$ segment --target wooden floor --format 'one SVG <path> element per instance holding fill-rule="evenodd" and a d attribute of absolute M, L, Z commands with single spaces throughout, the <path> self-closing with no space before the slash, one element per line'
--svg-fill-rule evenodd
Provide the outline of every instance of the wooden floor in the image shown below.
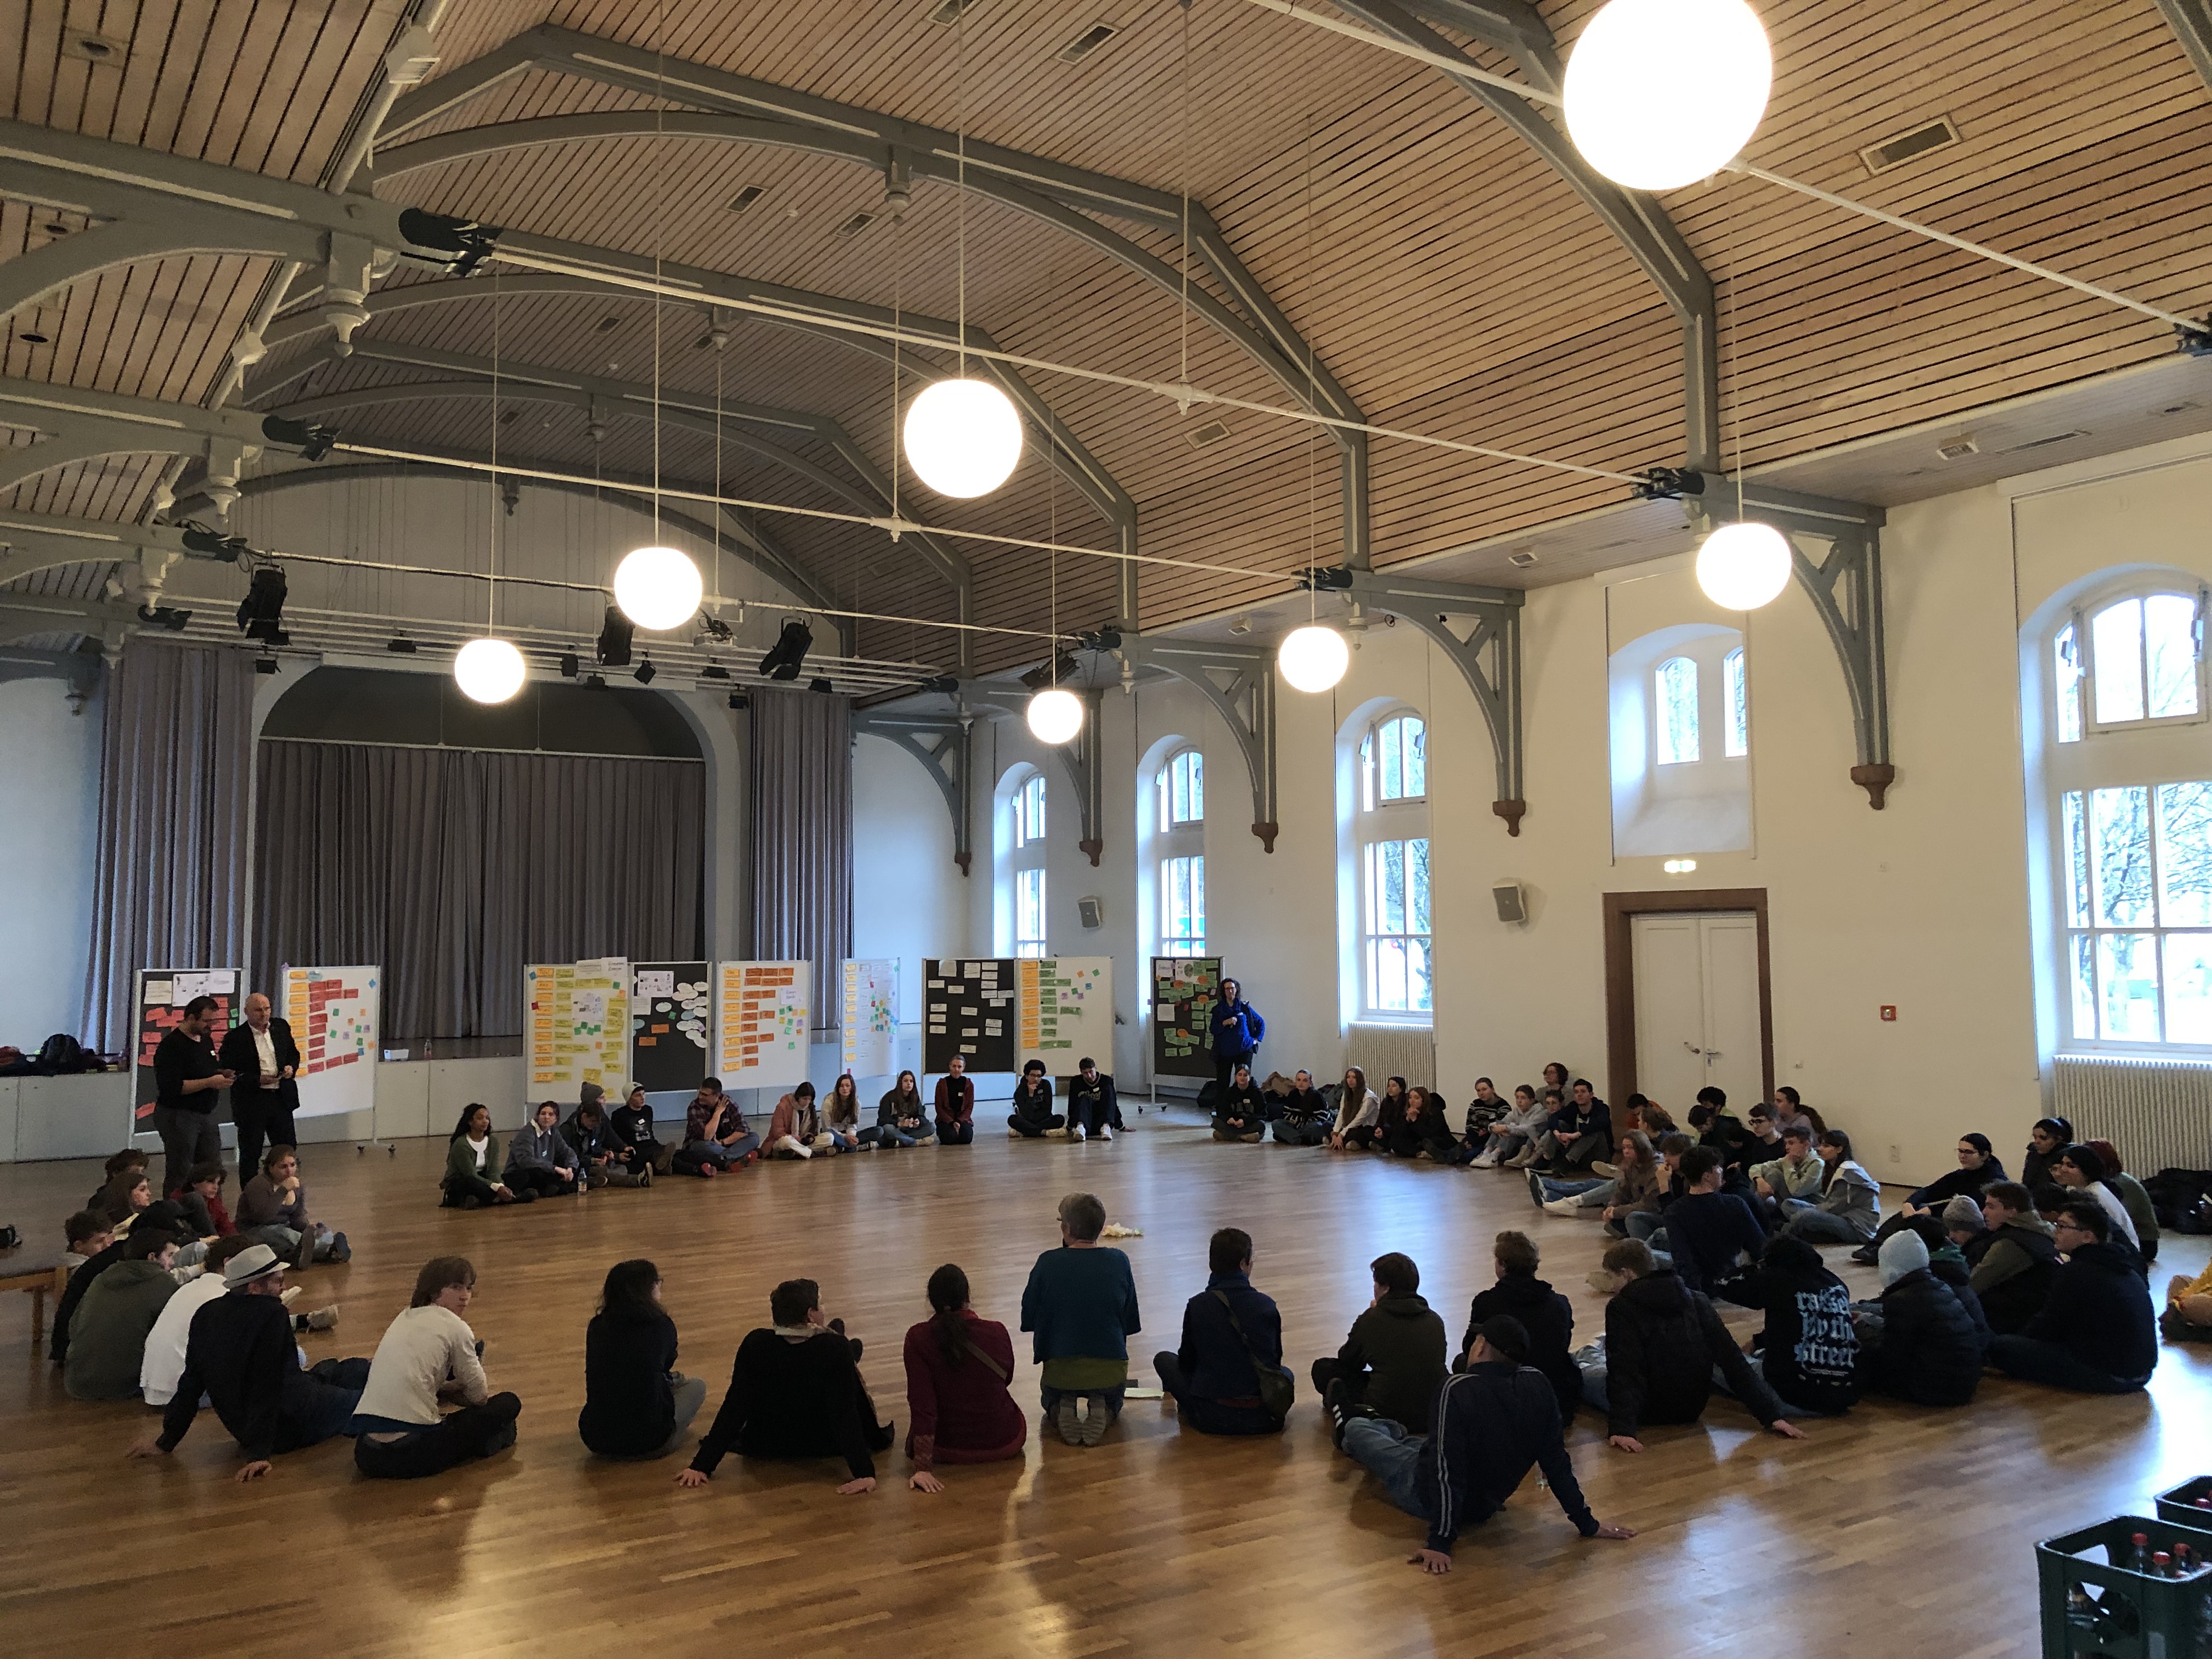
<path fill-rule="evenodd" d="M 2037 1649 L 2033 1540 L 2147 1502 L 2151 1492 L 2212 1467 L 2206 1351 L 2166 1348 L 2148 1398 L 2076 1399 L 1991 1379 L 1970 1410 L 1943 1414 L 1873 1404 L 1786 1444 L 1721 1401 L 1701 1425 L 1650 1431 L 1643 1457 L 1612 1451 L 1587 1417 L 1570 1437 L 1576 1468 L 1597 1514 L 1642 1529 L 1632 1544 L 1582 1543 L 1533 1478 L 1504 1513 L 1462 1541 L 1452 1576 L 1429 1581 L 1403 1564 L 1420 1531 L 1329 1444 L 1303 1375 L 1368 1300 L 1367 1261 L 1387 1249 L 1412 1253 L 1455 1341 L 1500 1226 L 1528 1230 L 1588 1336 L 1602 1319 L 1582 1279 L 1599 1254 L 1596 1225 L 1538 1214 L 1516 1178 L 1279 1148 L 1211 1146 L 1185 1115 L 1165 1128 L 1155 1114 L 1112 1146 L 981 1139 L 972 1148 L 857 1157 L 487 1213 L 432 1207 L 442 1143 L 404 1143 L 395 1156 L 312 1148 L 306 1171 L 316 1212 L 350 1233 L 354 1263 L 307 1273 L 307 1305 L 342 1301 L 338 1329 L 306 1339 L 310 1358 L 369 1352 L 424 1258 L 464 1252 L 480 1270 L 473 1322 L 494 1383 L 526 1401 L 515 1450 L 438 1480 L 391 1485 L 357 1479 L 346 1440 L 280 1459 L 271 1478 L 237 1486 L 234 1448 L 210 1414 L 173 1460 L 126 1462 L 122 1449 L 154 1416 L 142 1406 L 74 1403 L 29 1341 L 27 1297 L 0 1300 L 0 1493 L 13 1536 L 0 1554 L 0 1652 L 239 1656 L 697 1655 L 1143 1656 L 1652 1655 L 2031 1656 Z M 1025 1462 L 948 1471 L 943 1496 L 913 1493 L 895 1451 L 872 1497 L 836 1497 L 837 1466 L 725 1466 L 703 1492 L 674 1487 L 678 1466 L 599 1463 L 576 1439 L 583 1333 L 605 1266 L 635 1254 L 659 1262 L 689 1369 L 708 1376 L 717 1403 L 734 1348 L 781 1278 L 811 1275 L 867 1348 L 863 1371 L 904 1434 L 901 1334 L 925 1312 L 923 1281 L 945 1259 L 968 1269 L 981 1310 L 1014 1326 L 1028 1264 L 1054 1240 L 1057 1197 L 1082 1188 L 1146 1236 L 1128 1242 L 1146 1323 L 1132 1356 L 1172 1346 L 1214 1226 L 1241 1224 L 1257 1240 L 1257 1284 L 1279 1299 L 1302 1396 L 1287 1435 L 1253 1443 L 1179 1435 L 1170 1407 L 1134 1402 L 1106 1445 L 1085 1450 L 1039 1439 L 1027 1341 L 1016 1387 L 1033 1427 Z M 0 1212 L 40 1247 L 95 1182 L 95 1164 L 0 1167 Z M 2202 1264 L 2203 1244 L 2183 1239 L 2160 1272 Z"/>

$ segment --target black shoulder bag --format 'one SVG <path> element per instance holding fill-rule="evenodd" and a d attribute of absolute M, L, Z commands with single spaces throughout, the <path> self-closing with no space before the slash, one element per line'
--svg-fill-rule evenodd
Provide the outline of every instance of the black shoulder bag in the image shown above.
<path fill-rule="evenodd" d="M 1279 1425 L 1286 1419 L 1295 1399 L 1294 1380 L 1279 1368 L 1264 1365 L 1255 1352 L 1225 1294 L 1216 1289 L 1211 1293 L 1222 1304 L 1240 1343 L 1243 1346 L 1255 1371 L 1258 1396 L 1265 1411 Z"/>

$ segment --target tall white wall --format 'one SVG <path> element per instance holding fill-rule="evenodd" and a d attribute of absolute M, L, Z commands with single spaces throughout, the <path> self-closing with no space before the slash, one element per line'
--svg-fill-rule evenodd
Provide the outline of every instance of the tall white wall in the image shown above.
<path fill-rule="evenodd" d="M 59 680 L 0 682 L 0 779 L 5 779 L 9 805 L 0 814 L 0 868 L 11 872 L 7 902 L 0 910 L 0 1041 L 33 1053 L 51 1033 L 79 1033 L 92 919 L 102 710 L 97 696 L 77 715 L 70 713 Z"/>
<path fill-rule="evenodd" d="M 970 885 L 989 890 L 988 845 L 970 884 L 953 862 L 954 838 L 951 817 L 939 789 L 921 763 L 885 739 L 861 735 L 854 744 L 854 953 L 856 957 L 896 959 L 900 964 L 900 1023 L 917 1027 L 921 1017 L 923 961 L 927 957 L 958 955 L 973 950 L 968 908 Z"/>
<path fill-rule="evenodd" d="M 1050 945 L 1056 953 L 1114 955 L 1123 1026 L 1115 1065 L 1126 1079 L 1143 1077 L 1133 846 L 1138 757 L 1170 732 L 1194 738 L 1206 755 L 1209 944 L 1270 1022 L 1263 1065 L 1333 1072 L 1343 1055 L 1335 961 L 1334 738 L 1352 712 L 1376 699 L 1403 700 L 1428 717 L 1437 952 L 1437 1079 L 1457 1107 L 1481 1073 L 1510 1086 L 1555 1057 L 1603 1084 L 1607 1068 L 1601 896 L 1701 886 L 1765 888 L 1771 914 L 1776 1073 L 1856 1138 L 1863 1159 L 1884 1180 L 1922 1180 L 1948 1167 L 1956 1134 L 1979 1127 L 2012 1163 L 2044 1101 L 2035 1006 L 2019 668 L 2020 626 L 2047 597 L 2094 571 L 2133 559 L 2212 574 L 2203 503 L 2212 493 L 2212 447 L 2200 438 L 1893 510 L 1883 538 L 1894 786 L 1880 813 L 1847 775 L 1855 758 L 1850 707 L 1834 650 L 1798 588 L 1745 620 L 1750 678 L 1752 839 L 1746 851 L 1699 854 L 1694 876 L 1668 878 L 1662 856 L 1614 858 L 1609 832 L 1607 589 L 1589 580 L 1532 592 L 1524 623 L 1528 814 L 1517 839 L 1492 815 L 1493 756 L 1469 692 L 1455 669 L 1409 629 L 1370 629 L 1343 684 L 1321 697 L 1279 688 L 1279 837 L 1271 855 L 1250 833 L 1250 794 L 1227 730 L 1188 687 L 1152 686 L 1104 699 L 1106 849 L 1097 870 L 1075 847 L 1074 798 L 1063 768 L 1011 719 L 978 733 L 978 843 L 997 779 L 1021 760 L 1039 765 L 1050 781 Z M 1641 627 L 1707 621 L 1711 612 L 1686 568 L 1648 572 L 1634 598 Z M 1508 878 L 1527 885 L 1529 921 L 1500 924 L 1487 889 Z M 1073 900 L 1088 892 L 1106 898 L 1105 928 L 1082 933 Z M 990 937 L 991 894 L 981 882 L 969 897 L 974 936 Z"/>

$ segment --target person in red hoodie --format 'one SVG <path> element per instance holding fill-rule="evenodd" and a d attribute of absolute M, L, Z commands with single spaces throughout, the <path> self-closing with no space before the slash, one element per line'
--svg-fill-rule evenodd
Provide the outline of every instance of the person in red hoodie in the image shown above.
<path fill-rule="evenodd" d="M 966 1076 L 964 1057 L 956 1053 L 949 1058 L 947 1073 L 936 1085 L 933 1107 L 937 1136 L 939 1146 L 968 1146 L 974 1139 L 973 1113 L 975 1100 L 975 1083 Z"/>
<path fill-rule="evenodd" d="M 969 1305 L 969 1285 L 963 1268 L 948 1263 L 933 1273 L 926 1290 L 933 1316 L 908 1329 L 903 1349 L 911 1424 L 906 1450 L 915 1467 L 908 1485 L 923 1492 L 940 1492 L 945 1487 L 934 1472 L 937 1463 L 981 1463 L 1021 1457 L 1026 1443 L 1029 1425 L 1008 1389 L 1015 1363 L 1012 1340 L 1004 1325 L 978 1316 Z"/>

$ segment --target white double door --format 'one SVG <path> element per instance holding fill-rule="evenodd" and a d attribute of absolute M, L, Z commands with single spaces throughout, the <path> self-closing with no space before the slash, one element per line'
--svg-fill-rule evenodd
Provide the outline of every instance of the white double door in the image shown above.
<path fill-rule="evenodd" d="M 1757 923 L 1752 913 L 1640 914 L 1631 918 L 1638 1088 L 1682 1122 L 1703 1087 L 1719 1086 L 1739 1116 L 1763 1096 L 1765 1070 Z"/>

